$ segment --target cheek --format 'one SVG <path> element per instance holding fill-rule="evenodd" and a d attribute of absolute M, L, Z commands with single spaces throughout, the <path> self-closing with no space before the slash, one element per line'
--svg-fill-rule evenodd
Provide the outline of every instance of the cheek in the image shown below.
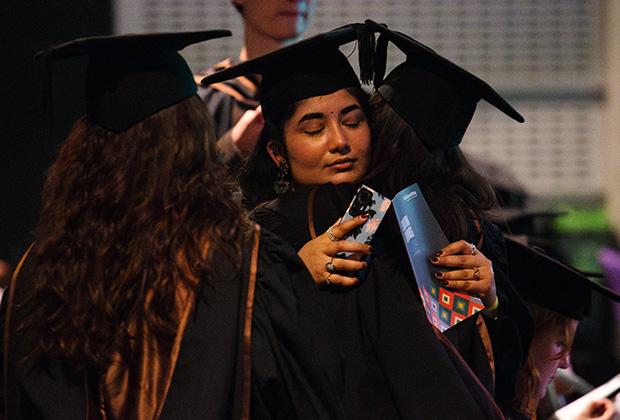
<path fill-rule="evenodd" d="M 302 136 L 292 135 L 286 138 L 286 140 L 289 162 L 293 170 L 297 167 L 308 168 L 314 167 L 321 164 L 325 149 L 321 142 L 315 141 L 308 141 L 308 139 Z"/>
<path fill-rule="evenodd" d="M 366 166 L 369 164 L 372 150 L 370 129 L 367 125 L 365 129 L 361 129 L 359 133 L 356 133 L 355 140 L 355 153 L 360 161 Z"/>

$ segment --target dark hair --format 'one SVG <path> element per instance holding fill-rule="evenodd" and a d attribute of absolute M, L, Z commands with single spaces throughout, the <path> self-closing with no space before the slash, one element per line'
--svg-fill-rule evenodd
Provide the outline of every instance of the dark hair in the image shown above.
<path fill-rule="evenodd" d="M 195 290 L 209 279 L 212 269 L 211 259 L 215 251 L 237 264 L 241 257 L 240 238 L 245 237 L 249 225 L 244 214 L 231 198 L 230 190 L 222 182 L 225 172 L 214 159 L 212 123 L 201 100 L 194 96 L 153 115 L 123 133 L 114 134 L 83 116 L 76 122 L 50 170 L 44 187 L 42 212 L 36 236 L 33 309 L 18 327 L 35 329 L 38 339 L 36 352 L 59 358 L 77 372 L 88 367 L 105 368 L 116 351 L 121 355 L 121 360 L 129 360 L 133 350 L 130 322 L 141 319 L 158 339 L 170 340 L 176 331 L 178 321 L 175 317 L 175 290 L 181 284 Z"/>
<path fill-rule="evenodd" d="M 239 176 L 239 184 L 243 193 L 244 204 L 249 208 L 253 208 L 259 204 L 273 199 L 277 197 L 273 187 L 274 183 L 278 178 L 278 169 L 267 151 L 267 145 L 271 139 L 278 148 L 283 157 L 288 161 L 287 149 L 284 137 L 284 124 L 295 112 L 301 101 L 289 105 L 281 114 L 283 116 L 277 121 L 266 121 L 265 126 L 252 153 L 245 163 Z M 345 88 L 359 103 L 371 127 L 372 121 L 368 98 L 368 94 L 360 87 Z"/>
<path fill-rule="evenodd" d="M 472 219 L 484 219 L 485 213 L 496 204 L 495 193 L 487 180 L 476 172 L 470 165 L 458 146 L 439 150 L 429 150 L 421 141 L 413 130 L 378 93 L 374 93 L 369 102 L 373 112 L 373 132 L 374 146 L 370 166 L 371 170 L 364 180 L 384 194 L 391 197 L 414 182 L 418 183 L 447 237 L 452 241 L 464 238 L 468 230 L 468 221 Z"/>

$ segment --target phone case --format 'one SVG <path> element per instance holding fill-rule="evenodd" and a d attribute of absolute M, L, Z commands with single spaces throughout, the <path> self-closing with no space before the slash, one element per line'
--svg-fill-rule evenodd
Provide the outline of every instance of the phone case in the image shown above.
<path fill-rule="evenodd" d="M 368 244 L 370 243 L 380 224 L 391 204 L 391 200 L 386 198 L 376 191 L 365 185 L 360 186 L 342 218 L 341 223 L 365 213 L 369 213 L 369 218 L 365 224 L 354 229 L 347 234 L 343 239 Z M 356 253 L 348 252 L 337 255 L 341 258 L 349 258 Z"/>

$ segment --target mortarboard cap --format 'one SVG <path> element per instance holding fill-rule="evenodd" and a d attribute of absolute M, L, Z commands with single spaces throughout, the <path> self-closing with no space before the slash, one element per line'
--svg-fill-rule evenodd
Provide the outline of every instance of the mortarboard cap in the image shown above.
<path fill-rule="evenodd" d="M 347 59 L 339 50 L 339 46 L 356 40 L 360 40 L 360 51 L 368 52 L 375 38 L 366 31 L 366 26 L 362 24 L 351 24 L 301 41 L 248 61 L 212 74 L 202 79 L 201 84 L 205 86 L 244 75 L 257 74 L 262 75 L 259 91 L 259 96 L 263 113 L 266 119 L 272 122 L 277 122 L 287 106 L 300 100 L 329 94 L 344 88 L 360 86 L 359 79 Z"/>
<path fill-rule="evenodd" d="M 392 107 L 414 130 L 419 138 L 430 150 L 447 148 L 459 144 L 474 114 L 478 100 L 483 99 L 518 122 L 524 122 L 524 118 L 486 82 L 440 55 L 425 45 L 402 33 L 390 30 L 386 27 L 371 20 L 366 20 L 369 30 L 380 33 L 375 59 L 375 86 L 378 92 Z M 389 40 L 408 56 L 406 61 L 398 66 L 383 80 L 387 58 L 387 46 Z"/>
<path fill-rule="evenodd" d="M 506 238 L 506 244 L 509 266 L 510 279 L 525 300 L 554 311 L 571 318 L 579 320 L 589 313 L 591 300 L 591 292 L 594 290 L 617 302 L 620 302 L 620 295 L 588 278 L 586 274 L 549 256 L 545 253 L 538 249 L 530 247 L 510 238 Z"/>
<path fill-rule="evenodd" d="M 51 83 L 49 79 L 51 60 L 83 56 L 88 56 L 86 83 L 86 115 L 103 127 L 116 133 L 123 132 L 146 118 L 195 94 L 196 88 L 192 73 L 187 64 L 178 51 L 189 45 L 211 39 L 230 36 L 231 32 L 224 30 L 175 33 L 140 34 L 117 36 L 102 36 L 82 38 L 48 48 L 40 52 L 35 56 L 48 78 L 44 100 L 48 102 L 44 105 L 51 114 Z"/>

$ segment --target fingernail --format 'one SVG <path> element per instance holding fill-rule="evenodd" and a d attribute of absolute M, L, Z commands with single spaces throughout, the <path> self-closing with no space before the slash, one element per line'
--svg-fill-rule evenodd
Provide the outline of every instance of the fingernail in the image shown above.
<path fill-rule="evenodd" d="M 443 277 L 443 273 L 441 272 L 435 272 L 434 274 L 436 277 L 441 278 Z"/>
<path fill-rule="evenodd" d="M 363 219 L 368 219 L 369 215 L 369 213 L 365 213 L 359 216 Z"/>
<path fill-rule="evenodd" d="M 363 267 L 366 268 L 368 267 L 368 263 L 367 262 L 363 262 Z"/>
<path fill-rule="evenodd" d="M 444 280 L 443 280 L 439 282 L 441 283 L 440 284 L 445 287 L 446 286 L 448 285 L 448 281 Z"/>
<path fill-rule="evenodd" d="M 438 257 L 442 255 L 443 254 L 443 250 L 440 250 L 434 254 L 436 255 L 434 256 Z"/>
<path fill-rule="evenodd" d="M 368 246 L 368 253 L 372 253 L 373 252 L 373 248 L 372 246 Z"/>
<path fill-rule="evenodd" d="M 435 257 L 433 257 L 432 259 L 431 257 L 431 262 L 435 263 L 439 262 L 439 258 Z"/>

